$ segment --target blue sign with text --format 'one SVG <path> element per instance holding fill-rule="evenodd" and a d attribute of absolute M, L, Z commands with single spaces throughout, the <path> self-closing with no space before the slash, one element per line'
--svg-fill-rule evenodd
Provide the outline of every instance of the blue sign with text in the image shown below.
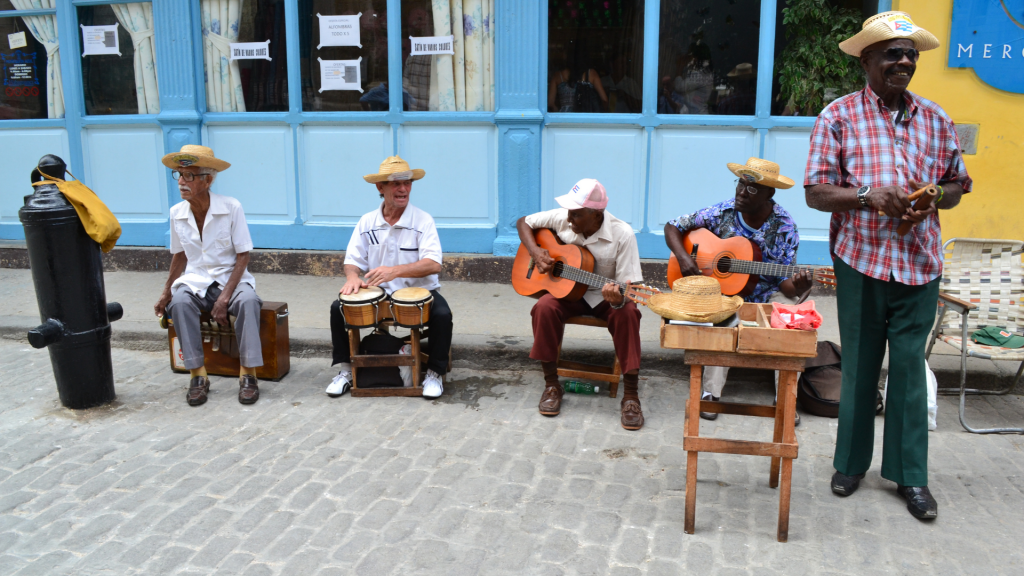
<path fill-rule="evenodd" d="M 953 8 L 949 50 L 948 66 L 952 68 L 973 68 L 980 79 L 992 86 L 1009 92 L 1024 93 L 1024 0 L 955 0 Z"/>

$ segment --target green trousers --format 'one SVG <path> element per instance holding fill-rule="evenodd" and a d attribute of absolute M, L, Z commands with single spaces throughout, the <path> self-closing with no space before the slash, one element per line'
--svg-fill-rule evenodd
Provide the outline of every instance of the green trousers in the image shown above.
<path fill-rule="evenodd" d="M 842 383 L 834 468 L 845 475 L 863 474 L 869 469 L 872 458 L 877 387 L 887 342 L 889 347 L 888 389 L 886 398 L 881 476 L 904 486 L 926 486 L 928 444 L 926 375 L 924 353 L 935 318 L 939 278 L 918 287 L 898 283 L 891 275 L 889 281 L 878 280 L 861 273 L 837 258 L 835 262 L 838 315 L 842 349 Z"/>

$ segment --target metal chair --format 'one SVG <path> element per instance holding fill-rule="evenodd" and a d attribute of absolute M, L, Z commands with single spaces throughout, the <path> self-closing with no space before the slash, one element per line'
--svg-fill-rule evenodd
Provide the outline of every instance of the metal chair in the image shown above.
<path fill-rule="evenodd" d="M 1024 242 L 1016 240 L 997 240 L 962 238 L 953 238 L 944 243 L 944 268 L 938 304 L 938 318 L 926 354 L 927 361 L 936 340 L 945 342 L 961 352 L 960 388 L 939 388 L 939 394 L 960 394 L 959 415 L 961 425 L 969 432 L 981 434 L 996 433 L 1024 433 L 1024 428 L 974 428 L 965 421 L 965 396 L 969 394 L 1004 395 L 1011 391 L 1020 380 L 1024 367 L 1024 349 L 1011 349 L 978 344 L 970 340 L 969 335 L 980 327 L 997 326 L 1015 334 L 1024 336 L 1024 317 L 1020 303 L 1024 293 L 1024 272 L 1020 255 Z M 1021 361 L 1013 382 L 1007 387 L 999 390 L 982 390 L 966 388 L 967 356 L 988 360 Z M 947 318 L 949 309 L 956 313 Z"/>

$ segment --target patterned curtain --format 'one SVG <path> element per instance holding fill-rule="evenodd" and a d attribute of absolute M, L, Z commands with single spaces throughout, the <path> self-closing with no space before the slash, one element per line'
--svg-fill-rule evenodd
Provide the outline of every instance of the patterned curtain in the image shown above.
<path fill-rule="evenodd" d="M 134 47 L 134 64 L 138 110 L 139 114 L 156 114 L 160 112 L 159 94 L 155 58 L 155 51 L 152 6 L 150 2 L 118 4 L 110 5 L 118 21 L 130 34 Z"/>
<path fill-rule="evenodd" d="M 454 35 L 454 55 L 439 55 L 433 57 L 431 76 L 429 111 L 493 111 L 495 104 L 494 67 L 494 0 L 432 0 L 434 34 L 438 36 Z"/>
<path fill-rule="evenodd" d="M 246 111 L 238 65 L 230 59 L 230 43 L 238 40 L 240 15 L 243 0 L 201 0 L 201 12 L 206 80 L 207 110 L 211 112 L 242 112 Z"/>
<path fill-rule="evenodd" d="M 41 16 L 24 16 L 22 19 L 35 39 L 45 47 L 47 55 L 47 74 L 46 78 L 47 110 L 48 118 L 63 118 L 65 114 L 57 28 L 56 15 L 43 15 Z M 14 8 L 19 10 L 38 9 L 54 9 L 56 0 L 11 0 Z"/>

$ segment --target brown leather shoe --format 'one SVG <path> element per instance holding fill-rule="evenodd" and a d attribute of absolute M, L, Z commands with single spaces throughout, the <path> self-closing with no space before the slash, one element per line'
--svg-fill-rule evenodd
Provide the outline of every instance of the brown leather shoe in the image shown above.
<path fill-rule="evenodd" d="M 621 424 L 624 429 L 631 430 L 638 430 L 644 425 L 644 419 L 639 400 L 631 398 L 624 398 L 621 403 Z"/>
<path fill-rule="evenodd" d="M 198 406 L 203 404 L 207 401 L 207 397 L 210 387 L 210 382 L 208 378 L 204 376 L 196 376 L 191 379 L 189 388 L 186 395 L 187 403 L 191 406 Z"/>
<path fill-rule="evenodd" d="M 541 398 L 538 407 L 541 414 L 547 416 L 557 416 L 560 412 L 561 401 L 564 393 L 562 386 L 559 382 L 558 384 L 547 384 Z"/>
<path fill-rule="evenodd" d="M 240 386 L 238 397 L 239 402 L 243 404 L 254 404 L 259 398 L 258 380 L 254 375 L 246 374 L 241 376 L 239 380 Z"/>

